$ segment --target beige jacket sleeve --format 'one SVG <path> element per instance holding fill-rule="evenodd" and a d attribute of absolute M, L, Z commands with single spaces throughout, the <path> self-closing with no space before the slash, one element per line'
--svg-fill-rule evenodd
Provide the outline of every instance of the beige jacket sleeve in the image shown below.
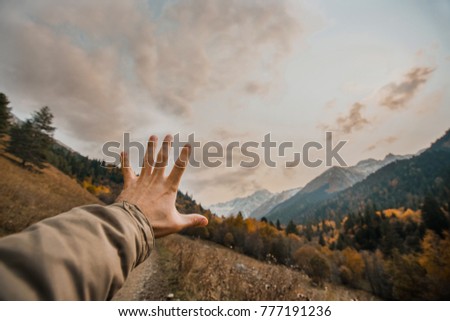
<path fill-rule="evenodd" d="M 154 236 L 149 222 L 136 206 L 124 202 L 108 206 L 92 205 L 75 208 L 67 212 L 45 220 L 31 226 L 22 232 L 0 239 L 0 299 L 5 300 L 100 300 L 111 299 L 115 293 L 120 288 L 131 271 L 148 257 L 154 245 Z"/>

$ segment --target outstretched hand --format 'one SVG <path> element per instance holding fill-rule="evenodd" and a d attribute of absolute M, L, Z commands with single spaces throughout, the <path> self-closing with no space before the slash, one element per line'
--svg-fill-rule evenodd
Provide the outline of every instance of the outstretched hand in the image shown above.
<path fill-rule="evenodd" d="M 130 166 L 128 154 L 122 152 L 121 162 L 124 181 L 124 187 L 116 202 L 126 201 L 139 207 L 151 224 L 156 238 L 177 232 L 187 227 L 196 226 L 204 226 L 208 224 L 208 220 L 204 216 L 197 214 L 184 215 L 179 213 L 175 207 L 175 203 L 179 184 L 184 171 L 188 163 L 190 152 L 190 145 L 184 146 L 172 170 L 168 176 L 163 175 L 168 164 L 169 149 L 173 139 L 172 135 L 167 135 L 164 140 L 155 163 L 155 158 L 157 141 L 157 137 L 152 135 L 149 139 L 147 149 L 144 158 L 144 164 L 140 176 L 136 176 L 133 170 Z"/>

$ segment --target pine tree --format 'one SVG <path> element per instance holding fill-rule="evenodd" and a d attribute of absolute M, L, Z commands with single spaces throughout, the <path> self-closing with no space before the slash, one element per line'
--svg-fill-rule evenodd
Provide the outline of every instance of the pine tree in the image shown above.
<path fill-rule="evenodd" d="M 8 133 L 10 127 L 11 113 L 10 114 L 11 109 L 12 108 L 8 107 L 9 103 L 10 103 L 6 95 L 2 93 L 0 93 L 0 137 L 4 134 Z"/>
<path fill-rule="evenodd" d="M 319 239 L 319 243 L 321 246 L 325 246 L 326 244 L 326 242 L 324 238 L 323 233 L 321 233 Z"/>
<path fill-rule="evenodd" d="M 54 116 L 51 112 L 49 107 L 48 106 L 44 106 L 38 111 L 33 113 L 32 121 L 36 129 L 48 135 L 48 136 L 52 136 L 55 129 L 56 128 L 52 126 Z"/>
<path fill-rule="evenodd" d="M 313 230 L 311 224 L 308 224 L 306 227 L 305 232 L 305 236 L 308 241 L 311 241 L 313 236 Z"/>
<path fill-rule="evenodd" d="M 52 136 L 55 129 L 52 125 L 53 116 L 48 107 L 42 107 L 39 111 L 34 113 L 32 118 L 25 121 L 24 123 L 13 126 L 10 132 L 11 137 L 7 151 L 17 156 L 22 159 L 22 165 L 25 166 L 27 162 L 31 163 L 41 168 L 43 167 L 43 163 L 47 160 L 49 151 L 52 146 L 53 142 Z"/>
<path fill-rule="evenodd" d="M 287 236 L 289 234 L 297 234 L 298 236 L 298 232 L 297 227 L 293 221 L 291 219 L 286 227 L 286 232 Z"/>
<path fill-rule="evenodd" d="M 347 242 L 345 237 L 344 234 L 340 233 L 339 234 L 336 245 L 336 249 L 338 250 L 342 250 L 346 248 L 347 246 Z"/>
<path fill-rule="evenodd" d="M 40 159 L 39 152 L 39 148 L 38 141 L 36 136 L 36 132 L 31 121 L 28 120 L 21 124 L 16 124 L 11 127 L 10 132 L 10 140 L 7 152 L 11 153 L 18 157 L 22 159 L 22 165 L 25 166 L 27 162 L 36 164 L 37 165 L 41 164 Z"/>
<path fill-rule="evenodd" d="M 450 228 L 448 222 L 438 203 L 434 198 L 430 197 L 426 197 L 423 204 L 422 209 L 422 216 L 424 223 L 427 228 L 432 230 L 442 237 L 443 230 Z"/>
<path fill-rule="evenodd" d="M 54 115 L 50 111 L 49 107 L 45 106 L 38 111 L 33 114 L 32 121 L 34 127 L 37 133 L 37 137 L 39 146 L 39 152 L 41 159 L 41 163 L 47 160 L 50 149 L 53 143 L 53 134 L 55 129 L 52 125 Z"/>
<path fill-rule="evenodd" d="M 282 230 L 280 221 L 278 218 L 276 222 L 276 227 L 278 230 Z"/>

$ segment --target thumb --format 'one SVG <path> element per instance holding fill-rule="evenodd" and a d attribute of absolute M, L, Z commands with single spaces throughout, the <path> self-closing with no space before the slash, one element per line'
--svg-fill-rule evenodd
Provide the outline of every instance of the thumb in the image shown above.
<path fill-rule="evenodd" d="M 191 214 L 183 215 L 185 214 L 180 214 L 182 218 L 182 227 L 183 229 L 189 227 L 206 226 L 208 223 L 208 219 L 205 217 L 199 214 Z"/>

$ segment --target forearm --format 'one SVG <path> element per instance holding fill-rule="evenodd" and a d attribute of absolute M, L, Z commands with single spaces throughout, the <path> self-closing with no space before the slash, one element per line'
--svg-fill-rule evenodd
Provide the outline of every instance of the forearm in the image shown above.
<path fill-rule="evenodd" d="M 154 243 L 153 232 L 145 216 L 134 206 L 127 203 L 106 206 L 93 205 L 75 208 L 67 212 L 35 224 L 21 233 L 3 238 L 0 243 L 0 299 L 13 300 L 98 300 L 111 299 L 114 294 L 123 284 L 132 269 L 144 261 L 149 255 Z"/>

